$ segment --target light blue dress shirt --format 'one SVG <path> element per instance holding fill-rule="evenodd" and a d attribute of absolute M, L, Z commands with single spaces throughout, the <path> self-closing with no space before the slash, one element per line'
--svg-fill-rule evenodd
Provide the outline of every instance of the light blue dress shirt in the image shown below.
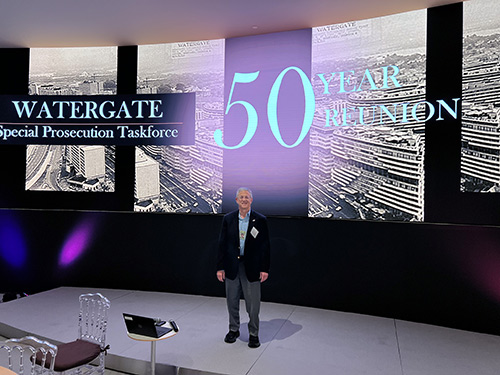
<path fill-rule="evenodd" d="M 250 212 L 251 211 L 249 211 L 243 220 L 238 212 L 239 224 L 239 230 L 240 250 L 240 256 L 244 256 L 244 246 L 247 232 L 249 224 Z"/>

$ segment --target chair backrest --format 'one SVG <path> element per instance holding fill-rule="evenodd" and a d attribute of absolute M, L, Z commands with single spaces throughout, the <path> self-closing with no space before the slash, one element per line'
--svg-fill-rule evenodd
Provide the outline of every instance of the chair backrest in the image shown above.
<path fill-rule="evenodd" d="M 79 323 L 79 338 L 91 342 L 99 344 L 103 350 L 104 349 L 106 336 L 107 322 L 107 316 L 110 305 L 110 301 L 105 297 L 99 293 L 93 294 L 84 294 L 79 297 L 80 304 Z"/>
<path fill-rule="evenodd" d="M 46 341 L 41 340 L 33 336 L 27 336 L 19 339 L 10 339 L 4 342 L 0 342 L 0 352 L 3 352 L 7 354 L 8 368 L 18 374 L 35 374 L 36 368 L 41 369 L 47 369 L 52 372 L 54 368 L 55 358 L 58 350 L 56 346 Z M 37 371 L 37 373 L 42 373 L 42 371 Z"/>

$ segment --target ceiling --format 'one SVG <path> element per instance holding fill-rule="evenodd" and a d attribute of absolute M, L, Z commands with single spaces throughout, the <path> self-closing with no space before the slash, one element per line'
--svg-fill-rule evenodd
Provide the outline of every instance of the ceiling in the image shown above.
<path fill-rule="evenodd" d="M 319 26 L 386 15 L 458 2 L 462 0 L 245 0 L 60 0 L 0 0 L 0 47 L 66 47 L 136 45 L 224 38 L 290 30 Z"/>

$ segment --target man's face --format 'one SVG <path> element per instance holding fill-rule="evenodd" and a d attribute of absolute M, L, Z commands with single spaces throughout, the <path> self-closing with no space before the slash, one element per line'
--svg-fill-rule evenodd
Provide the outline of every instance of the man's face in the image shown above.
<path fill-rule="evenodd" d="M 239 207 L 240 211 L 249 211 L 253 200 L 249 192 L 242 189 L 236 198 L 236 201 Z"/>

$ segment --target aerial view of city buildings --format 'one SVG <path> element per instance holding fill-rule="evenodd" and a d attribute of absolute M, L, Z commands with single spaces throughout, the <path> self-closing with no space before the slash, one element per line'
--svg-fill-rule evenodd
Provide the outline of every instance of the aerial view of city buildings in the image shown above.
<path fill-rule="evenodd" d="M 309 217 L 315 217 L 382 220 L 423 221 L 424 195 L 425 108 L 415 104 L 425 99 L 425 44 L 426 12 L 418 11 L 398 15 L 322 27 L 313 28 L 312 61 L 312 81 L 316 99 L 316 113 L 310 137 Z M 415 116 L 408 115 L 408 108 L 415 108 Z M 327 91 L 325 85 L 327 81 L 333 89 Z M 332 72 L 346 72 L 339 75 Z M 388 75 L 394 75 L 392 82 Z"/>
<path fill-rule="evenodd" d="M 117 56 L 117 47 L 96 47 L 94 48 L 35 48 L 30 50 L 29 95 L 97 95 L 116 94 Z M 51 191 L 66 191 L 113 192 L 115 188 L 115 150 L 114 146 L 90 145 L 28 145 L 26 155 L 26 190 Z"/>
<path fill-rule="evenodd" d="M 464 3 L 463 75 L 462 88 L 461 177 L 461 192 L 500 192 L 500 52 L 500 11 L 497 0 L 480 0 Z"/>
<path fill-rule="evenodd" d="M 214 130 L 223 128 L 224 62 L 224 40 L 202 41 L 140 46 L 138 60 L 138 81 L 137 94 L 196 92 L 195 135 L 195 144 L 187 146 L 138 146 L 136 169 L 136 186 L 135 211 L 217 213 L 221 211 L 222 197 L 222 149 L 215 144 L 213 137 Z"/>

